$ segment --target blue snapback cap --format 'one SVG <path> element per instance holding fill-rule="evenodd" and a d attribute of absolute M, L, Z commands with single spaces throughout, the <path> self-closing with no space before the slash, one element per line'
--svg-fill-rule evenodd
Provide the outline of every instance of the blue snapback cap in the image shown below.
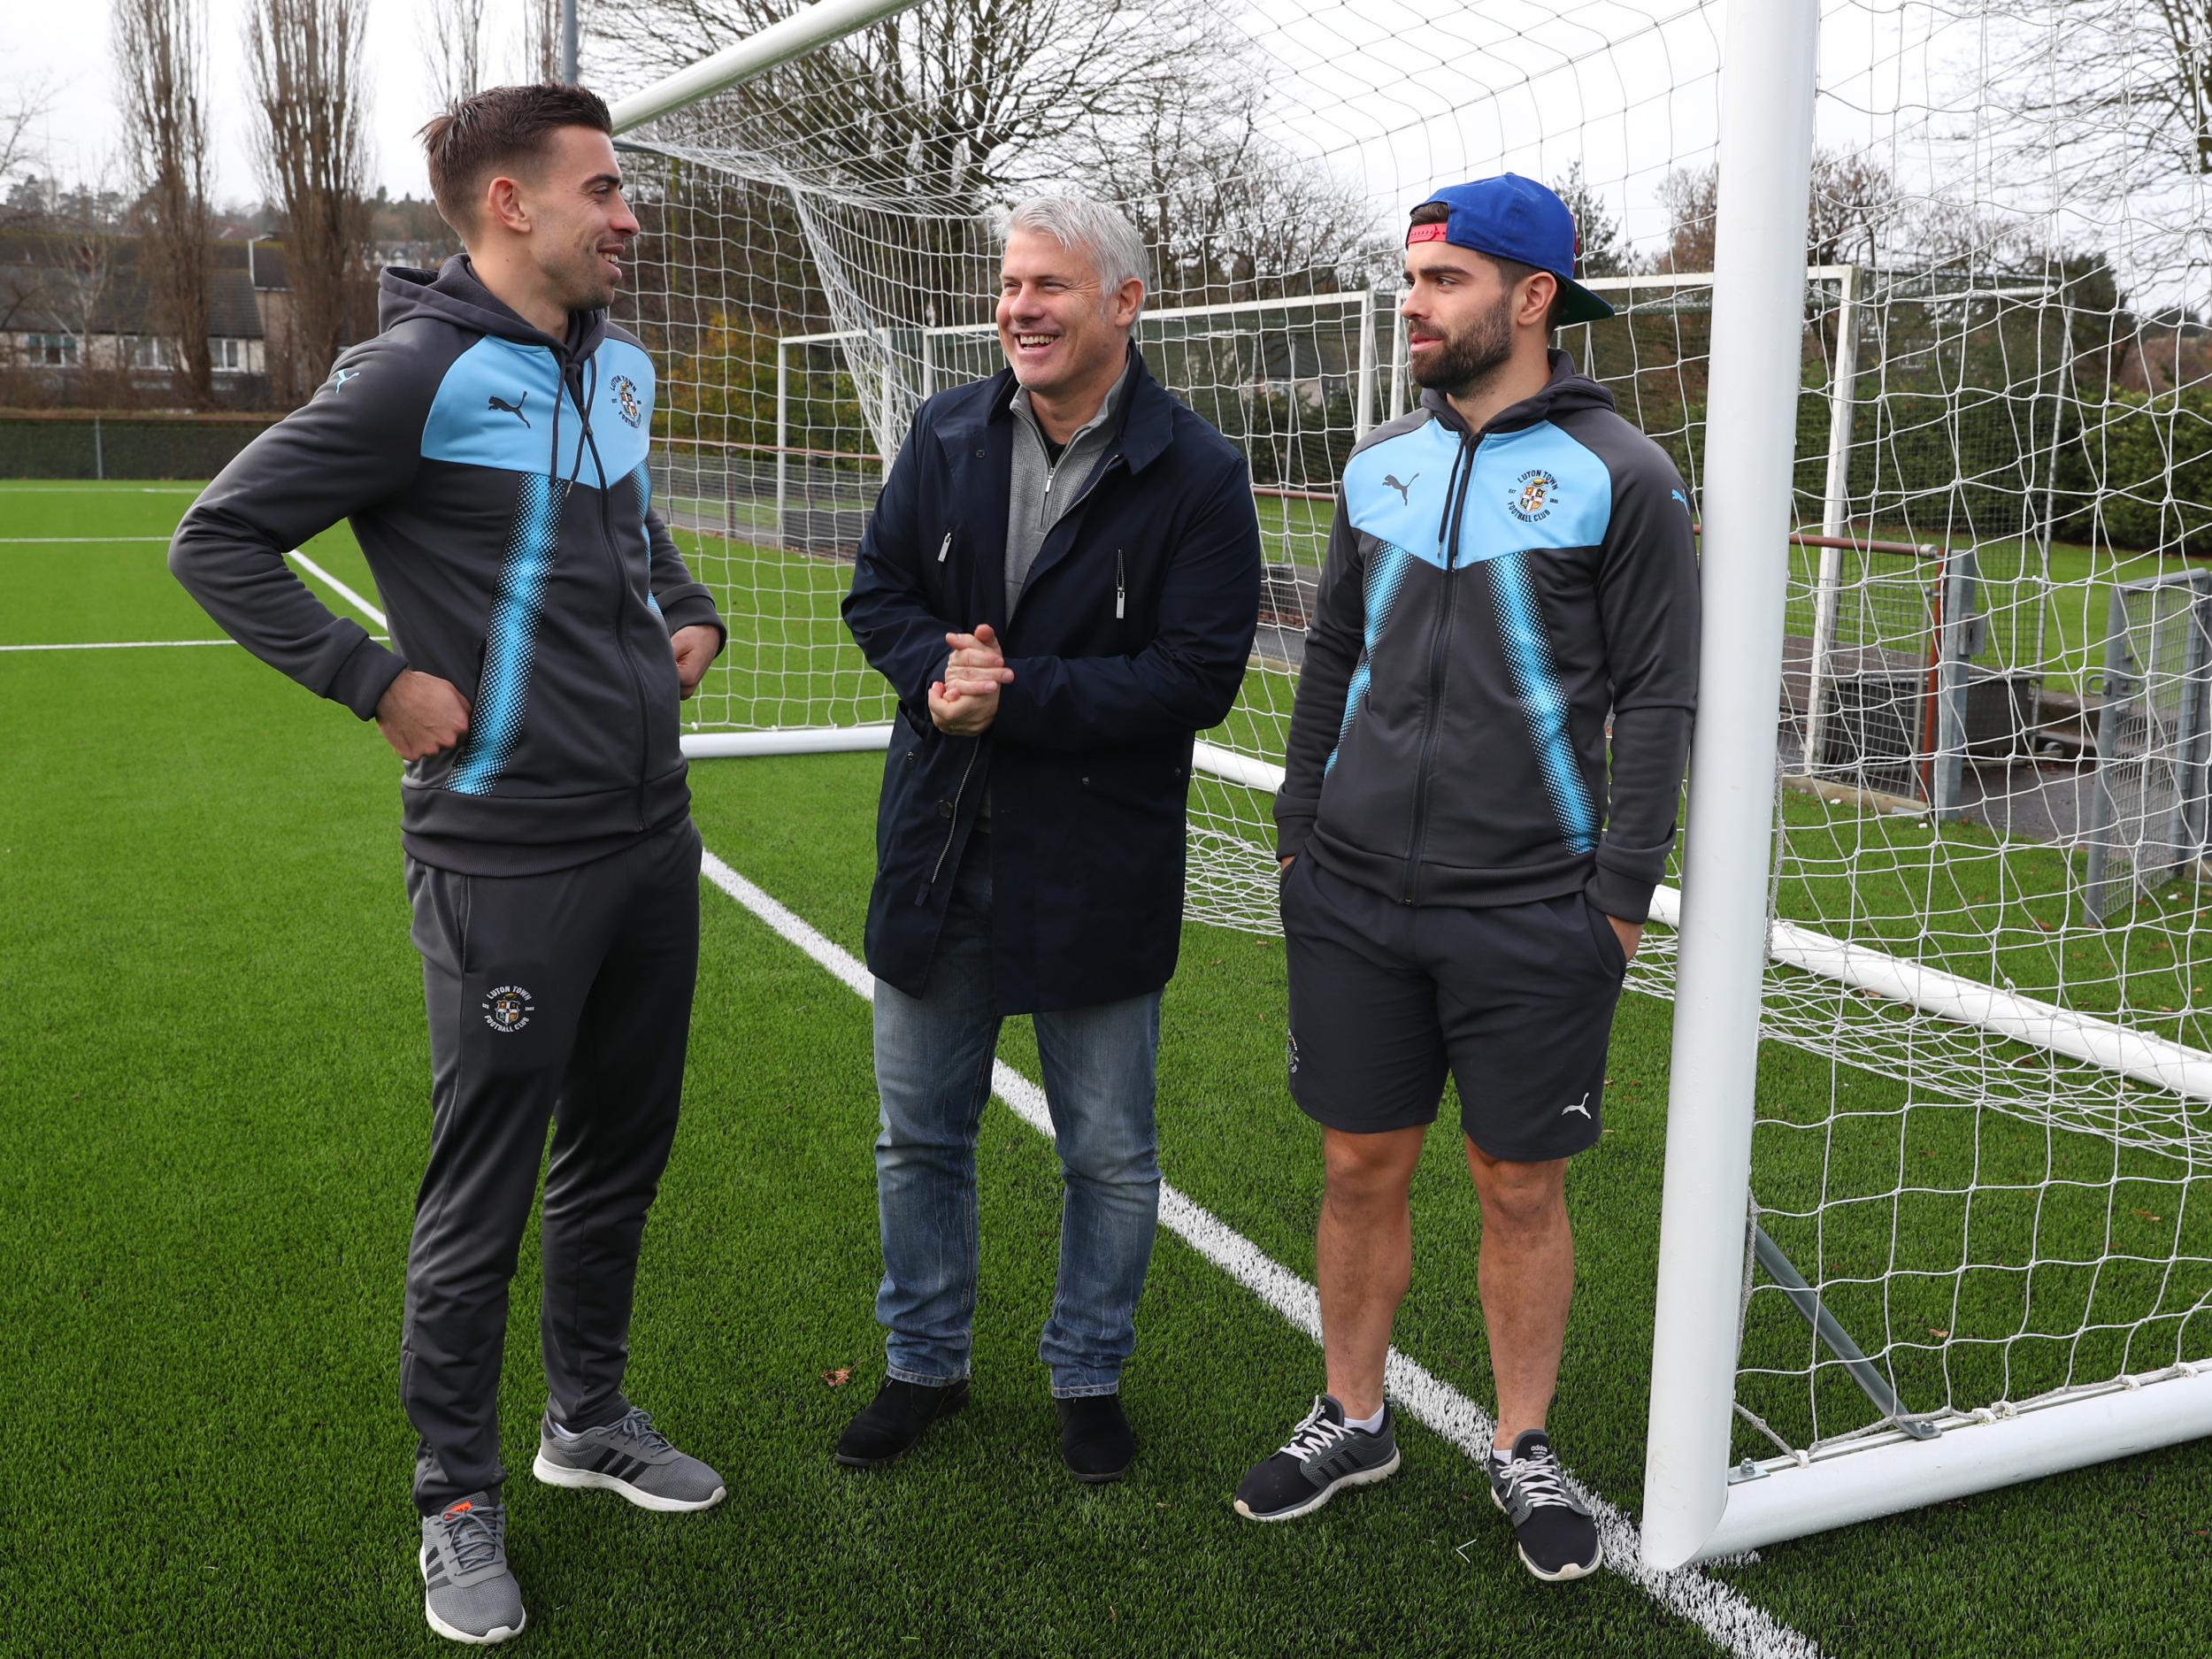
<path fill-rule="evenodd" d="M 1449 210 L 1446 220 L 1410 227 L 1407 246 L 1433 240 L 1526 265 L 1555 275 L 1565 299 L 1562 323 L 1591 322 L 1614 315 L 1613 308 L 1573 280 L 1580 244 L 1572 216 L 1560 196 L 1537 181 L 1510 173 L 1440 189 L 1421 205 L 1442 204 Z"/>

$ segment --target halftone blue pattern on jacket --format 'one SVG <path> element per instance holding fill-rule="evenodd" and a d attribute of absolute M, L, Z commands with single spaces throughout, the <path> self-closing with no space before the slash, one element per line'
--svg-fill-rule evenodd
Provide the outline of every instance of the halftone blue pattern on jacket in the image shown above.
<path fill-rule="evenodd" d="M 1598 836 L 1597 814 L 1577 759 L 1569 723 L 1569 700 L 1560 679 L 1525 553 L 1516 552 L 1486 562 L 1504 653 L 1563 841 L 1576 853 L 1594 852 Z"/>
<path fill-rule="evenodd" d="M 649 585 L 646 595 L 647 607 L 657 616 L 661 615 L 661 608 L 649 587 L 654 549 L 646 518 L 651 503 L 651 479 L 649 463 L 641 462 L 627 476 L 627 481 L 635 492 L 635 508 L 640 534 L 644 538 Z"/>
<path fill-rule="evenodd" d="M 1342 741 L 1363 703 L 1371 682 L 1372 654 L 1388 622 L 1412 556 L 1403 548 L 1388 541 L 1381 542 L 1364 576 L 1364 638 L 1361 658 L 1349 680 L 1337 746 L 1333 749 L 1324 767 L 1325 775 L 1333 768 Z"/>
<path fill-rule="evenodd" d="M 463 752 L 447 787 L 456 794 L 480 795 L 492 793 L 522 731 L 537 623 L 542 608 L 545 580 L 551 567 L 566 481 L 532 472 L 520 477 L 514 524 L 502 567 L 488 632 L 483 669 Z"/>

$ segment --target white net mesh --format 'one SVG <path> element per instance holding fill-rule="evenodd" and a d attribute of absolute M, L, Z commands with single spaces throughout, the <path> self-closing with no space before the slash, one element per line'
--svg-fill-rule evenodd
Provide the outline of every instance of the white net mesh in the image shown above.
<path fill-rule="evenodd" d="M 1777 806 L 1773 942 L 1753 1187 L 1765 1233 L 1868 1356 L 1855 1371 L 1766 1265 L 1750 1275 L 1739 1391 L 1744 1455 L 1816 1448 L 1913 1417 L 1999 1409 L 2212 1355 L 2212 1056 L 2206 1054 L 2196 870 L 2205 845 L 2210 602 L 2187 560 L 2212 549 L 2212 333 L 2205 326 L 2203 60 L 2162 34 L 2175 9 L 2121 0 L 1830 0 L 1824 23 Z M 1722 7 L 1684 0 L 1487 0 L 1484 5 L 1284 0 L 1217 17 L 1169 0 L 1034 0 L 1002 40 L 980 0 L 927 0 L 914 12 L 626 135 L 646 227 L 634 319 L 663 364 L 661 502 L 732 622 L 731 650 L 690 710 L 712 729 L 844 726 L 888 719 L 889 695 L 853 649 L 835 609 L 880 473 L 921 396 L 995 370 L 994 212 L 1041 183 L 1075 182 L 1120 202 L 1151 241 L 1159 276 L 1138 337 L 1154 373 L 1249 455 L 1269 565 L 1264 616 L 1239 708 L 1203 748 L 1192 801 L 1192 913 L 1225 926 L 1275 928 L 1271 803 L 1339 470 L 1356 437 L 1409 403 L 1394 291 L 1405 211 L 1437 184 L 1509 169 L 1553 182 L 1579 210 L 1588 276 L 1621 313 L 1561 341 L 1700 486 L 1703 454 Z M 1674 956 L 1666 892 L 1630 986 L 1670 995 Z M 649 26 L 678 31 L 699 9 L 645 9 Z"/>

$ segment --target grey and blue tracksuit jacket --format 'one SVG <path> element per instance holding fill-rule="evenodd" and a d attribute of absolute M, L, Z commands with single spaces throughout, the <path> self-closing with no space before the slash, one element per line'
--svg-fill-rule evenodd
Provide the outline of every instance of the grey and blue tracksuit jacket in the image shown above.
<path fill-rule="evenodd" d="M 574 314 L 565 340 L 545 334 L 509 310 L 457 256 L 436 273 L 392 267 L 381 275 L 379 335 L 344 352 L 311 401 L 250 443 L 188 511 L 171 544 L 169 567 L 227 634 L 304 686 L 367 718 L 404 667 L 448 680 L 472 702 L 469 732 L 458 748 L 406 765 L 403 786 L 403 844 L 422 863 L 470 875 L 527 875 L 559 870 L 618 849 L 686 816 L 689 804 L 671 635 L 687 625 L 722 626 L 705 587 L 693 580 L 652 503 L 647 458 L 655 400 L 655 369 L 638 341 L 595 312 Z M 324 605 L 287 565 L 285 553 L 343 518 L 349 519 L 389 617 L 390 649 Z"/>
<path fill-rule="evenodd" d="M 1673 840 L 1697 682 L 1699 595 L 1690 503 L 1666 454 L 1615 412 L 1612 396 L 1555 349 L 1548 385 L 1474 433 L 1433 390 L 1416 411 L 1375 429 L 1348 459 L 1306 649 L 1275 813 L 1281 855 L 1310 854 L 1334 874 L 1406 903 L 1497 907 L 1585 891 L 1601 911 L 1643 920 Z"/>

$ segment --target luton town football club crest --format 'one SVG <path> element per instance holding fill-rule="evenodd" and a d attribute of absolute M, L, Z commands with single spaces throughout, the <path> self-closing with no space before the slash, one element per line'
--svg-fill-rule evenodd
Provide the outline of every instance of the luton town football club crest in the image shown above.
<path fill-rule="evenodd" d="M 497 1033 L 511 1034 L 520 1032 L 530 1023 L 534 1009 L 534 999 L 526 989 L 517 985 L 502 985 L 490 989 L 482 1003 L 483 1017 L 488 1026 Z"/>
<path fill-rule="evenodd" d="M 611 383 L 621 418 L 633 428 L 640 426 L 643 411 L 634 382 L 626 376 L 616 376 Z"/>
<path fill-rule="evenodd" d="M 1516 482 L 1516 495 L 1508 504 L 1514 516 L 1524 522 L 1538 522 L 1548 517 L 1551 508 L 1553 495 L 1557 488 L 1557 479 L 1545 471 L 1535 469 L 1521 473 Z"/>

